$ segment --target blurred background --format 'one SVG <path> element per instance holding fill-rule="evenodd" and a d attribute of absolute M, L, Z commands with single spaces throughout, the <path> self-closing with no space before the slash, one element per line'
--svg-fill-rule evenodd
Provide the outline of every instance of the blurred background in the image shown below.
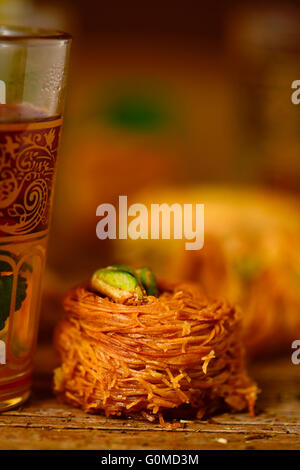
<path fill-rule="evenodd" d="M 189 278 L 217 286 L 215 294 L 232 292 L 232 300 L 248 304 L 263 291 L 276 291 L 271 310 L 283 305 L 280 315 L 291 307 L 294 317 L 300 301 L 298 198 L 300 178 L 300 109 L 291 103 L 291 83 L 300 77 L 300 7 L 297 2 L 218 1 L 108 2 L 93 0 L 0 0 L 0 22 L 66 30 L 73 35 L 72 57 L 49 252 L 42 313 L 41 335 L 48 336 L 58 312 L 62 294 L 71 286 L 87 278 L 96 267 L 116 261 L 125 261 L 131 264 L 150 263 L 159 275 Z M 103 202 L 117 203 L 118 195 L 127 195 L 132 202 L 199 202 L 207 205 L 207 242 L 201 254 L 184 253 L 183 245 L 146 241 L 142 243 L 101 241 L 96 238 L 96 207 Z M 250 299 L 244 293 L 254 289 Z M 281 318 L 276 326 L 283 327 Z M 212 269 L 206 269 L 205 259 Z"/>

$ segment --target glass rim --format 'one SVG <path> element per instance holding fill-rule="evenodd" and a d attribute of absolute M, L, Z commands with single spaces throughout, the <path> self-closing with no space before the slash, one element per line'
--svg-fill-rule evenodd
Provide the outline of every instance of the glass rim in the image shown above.
<path fill-rule="evenodd" d="M 58 30 L 51 30 L 39 28 L 35 28 L 19 26 L 0 24 L 0 42 L 8 41 L 37 40 L 71 40 L 72 36 L 68 33 Z"/>

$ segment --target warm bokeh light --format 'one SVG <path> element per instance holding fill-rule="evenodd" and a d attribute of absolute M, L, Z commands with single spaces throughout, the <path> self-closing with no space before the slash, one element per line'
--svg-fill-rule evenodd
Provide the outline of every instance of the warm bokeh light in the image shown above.
<path fill-rule="evenodd" d="M 253 188 L 276 193 L 298 197 L 300 177 L 300 109 L 291 103 L 291 83 L 300 77 L 300 9 L 296 2 L 220 2 L 199 2 L 184 14 L 176 2 L 146 5 L 134 1 L 129 9 L 119 2 L 118 7 L 89 0 L 85 2 L 16 0 L 1 0 L 0 5 L 0 21 L 18 24 L 32 24 L 69 30 L 74 36 L 70 78 L 53 220 L 43 312 L 42 330 L 46 335 L 55 320 L 62 293 L 69 287 L 87 277 L 94 268 L 124 257 L 134 264 L 139 242 L 126 246 L 108 240 L 102 241 L 96 237 L 96 208 L 103 203 L 117 204 L 119 195 L 127 195 L 131 202 L 148 204 L 160 188 L 176 196 L 173 202 L 184 204 L 186 194 L 193 194 L 195 199 L 187 202 L 209 204 L 202 186 L 218 189 L 218 205 L 222 199 L 222 188 L 231 194 L 226 211 L 219 213 L 213 232 L 224 226 L 230 227 L 228 212 L 237 214 L 247 224 L 256 210 Z M 166 240 L 144 243 L 144 260 L 155 263 L 158 255 L 166 262 Z M 179 247 L 171 263 L 174 276 L 185 258 L 184 250 Z M 190 272 L 185 271 L 189 277 L 198 278 L 196 254 L 189 253 Z M 246 191 L 247 205 L 240 214 L 240 193 L 236 186 Z M 211 245 L 208 240 L 200 254 L 210 259 Z M 210 222 L 212 215 L 206 211 L 205 216 Z"/>

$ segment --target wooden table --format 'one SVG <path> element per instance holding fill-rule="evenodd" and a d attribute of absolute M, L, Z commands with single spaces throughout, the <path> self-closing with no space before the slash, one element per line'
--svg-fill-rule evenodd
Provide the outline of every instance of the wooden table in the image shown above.
<path fill-rule="evenodd" d="M 205 421 L 198 420 L 184 423 L 184 427 L 173 431 L 162 429 L 159 425 L 131 419 L 126 420 L 117 418 L 108 419 L 103 416 L 88 415 L 81 411 L 58 403 L 53 396 L 51 390 L 51 372 L 56 363 L 51 346 L 39 346 L 32 398 L 19 409 L 3 413 L 0 417 L 0 449 L 115 449 L 125 450 L 130 449 L 167 449 L 300 449 L 300 366 L 291 365 L 290 357 L 273 359 L 262 363 L 257 363 L 251 366 L 251 374 L 257 381 L 262 391 L 258 403 L 258 415 L 252 419 L 247 413 L 239 414 L 222 414 Z"/>

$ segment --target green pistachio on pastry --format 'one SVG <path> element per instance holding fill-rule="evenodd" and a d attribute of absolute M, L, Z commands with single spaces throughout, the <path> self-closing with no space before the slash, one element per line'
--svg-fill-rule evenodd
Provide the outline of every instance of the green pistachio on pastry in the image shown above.
<path fill-rule="evenodd" d="M 159 291 L 158 291 L 156 279 L 151 269 L 146 267 L 141 267 L 143 268 L 138 268 L 136 271 L 137 276 L 141 284 L 142 284 L 146 291 L 147 295 L 152 296 L 158 297 L 159 295 Z"/>
<path fill-rule="evenodd" d="M 141 302 L 148 296 L 159 296 L 155 277 L 150 268 L 145 267 L 139 268 L 135 270 L 125 265 L 113 265 L 99 269 L 94 273 L 91 279 L 91 287 L 98 293 L 108 297 L 115 302 L 120 303 Z"/>
<path fill-rule="evenodd" d="M 107 296 L 117 303 L 125 303 L 131 301 L 139 301 L 143 300 L 145 293 L 138 280 L 135 275 L 128 271 L 129 267 L 126 271 L 126 267 L 111 266 L 97 270 L 93 275 L 91 279 L 91 285 L 94 290 L 100 294 Z"/>
<path fill-rule="evenodd" d="M 128 266 L 126 265 L 120 264 L 116 264 L 114 265 L 110 265 L 103 269 L 105 269 L 113 271 L 119 271 L 126 272 L 130 274 L 135 277 L 136 277 L 136 274 L 134 270 Z"/>

